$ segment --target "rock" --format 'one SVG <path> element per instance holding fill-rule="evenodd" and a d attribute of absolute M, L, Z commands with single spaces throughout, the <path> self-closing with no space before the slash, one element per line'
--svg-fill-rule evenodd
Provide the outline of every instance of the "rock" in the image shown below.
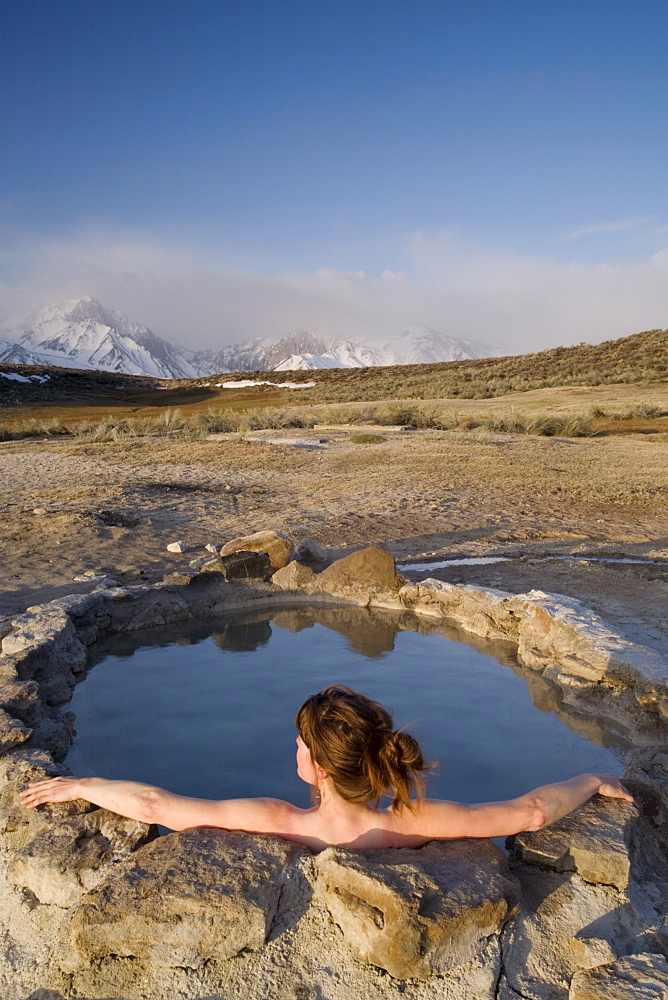
<path fill-rule="evenodd" d="M 96 623 L 84 626 L 76 626 L 76 638 L 85 646 L 91 645 L 99 638 L 99 630 Z"/>
<path fill-rule="evenodd" d="M 34 680 L 20 681 L 7 679 L 0 682 L 0 707 L 29 726 L 36 722 L 41 717 L 42 711 L 39 693 L 39 686 Z"/>
<path fill-rule="evenodd" d="M 52 803 L 29 810 L 22 806 L 17 794 L 30 783 L 68 773 L 66 769 L 55 764 L 48 752 L 37 748 L 22 748 L 0 759 L 0 832 L 4 847 L 19 849 L 46 830 L 51 829 L 59 822 L 79 813 L 91 811 L 94 807 L 81 799 L 65 803 Z"/>
<path fill-rule="evenodd" d="M 218 550 L 217 546 L 211 543 L 207 543 L 205 546 L 206 551 L 213 554 L 217 554 Z"/>
<path fill-rule="evenodd" d="M 201 572 L 218 572 L 227 580 L 266 579 L 271 571 L 269 554 L 262 552 L 240 551 L 206 562 L 201 568 Z"/>
<path fill-rule="evenodd" d="M 202 564 L 201 569 L 200 567 L 201 572 L 215 572 L 224 574 L 224 567 L 220 557 L 216 556 L 215 558 L 209 560 Z M 171 578 L 178 574 L 170 574 L 169 579 L 171 582 Z M 168 577 L 164 577 L 163 583 L 167 581 Z"/>
<path fill-rule="evenodd" d="M 624 954 L 637 949 L 637 942 L 656 926 L 657 914 L 650 902 L 635 890 L 633 897 L 611 886 L 585 882 L 575 873 L 559 873 L 511 861 L 511 870 L 519 877 L 521 884 L 521 907 L 517 916 L 505 929 L 502 939 L 504 969 L 510 986 L 520 995 L 535 1000 L 560 1000 L 567 995 L 572 976 L 580 967 L 583 952 L 573 948 L 573 939 L 595 936 L 609 942 L 617 954 Z"/>
<path fill-rule="evenodd" d="M 73 743 L 75 732 L 74 727 L 75 715 L 71 712 L 66 712 L 54 718 L 50 717 L 42 718 L 34 727 L 31 741 L 31 745 L 47 751 L 52 755 L 56 761 L 63 761 Z"/>
<path fill-rule="evenodd" d="M 642 809 L 643 820 L 647 821 L 655 834 L 664 847 L 668 847 L 668 766 L 668 755 L 657 752 L 653 749 L 634 752 L 623 775 L 623 780 Z"/>
<path fill-rule="evenodd" d="M 558 872 L 576 871 L 585 881 L 613 886 L 624 890 L 629 884 L 630 864 L 629 848 L 632 830 L 637 821 L 639 811 L 627 801 L 596 796 L 580 808 L 555 824 L 539 831 L 519 834 L 508 840 L 514 854 L 527 864 L 533 864 Z"/>
<path fill-rule="evenodd" d="M 286 566 L 276 571 L 272 577 L 272 583 L 284 590 L 308 590 L 316 579 L 316 577 L 312 569 L 297 561 L 292 561 Z"/>
<path fill-rule="evenodd" d="M 571 946 L 578 966 L 584 969 L 591 969 L 615 961 L 618 955 L 608 941 L 598 937 L 593 937 L 577 935 L 571 939 Z"/>
<path fill-rule="evenodd" d="M 74 582 L 82 582 L 96 585 L 96 589 L 106 589 L 118 586 L 118 582 L 112 578 L 105 575 L 95 576 L 82 575 L 80 576 L 74 577 Z"/>
<path fill-rule="evenodd" d="M 371 546 L 349 555 L 333 563 L 317 576 L 314 582 L 314 589 L 335 595 L 366 599 L 377 595 L 396 596 L 405 582 L 397 572 L 394 558 L 386 550 L 376 546 Z"/>
<path fill-rule="evenodd" d="M 199 968 L 208 961 L 229 959 L 244 949 L 254 950 L 263 946 L 277 906 L 287 865 L 309 852 L 276 838 L 205 828 L 195 828 L 156 839 L 119 865 L 111 876 L 84 897 L 72 916 L 70 931 L 74 949 L 86 964 L 108 956 L 130 956 L 162 968 Z"/>
<path fill-rule="evenodd" d="M 668 958 L 668 917 L 664 917 L 662 925 L 657 928 L 654 938 L 656 950 Z M 663 882 L 663 891 L 662 895 L 664 900 L 668 897 L 668 885 Z"/>
<path fill-rule="evenodd" d="M 48 604 L 46 608 L 34 613 L 28 612 L 13 619 L 14 630 L 2 639 L 2 652 L 9 657 L 17 653 L 21 659 L 18 669 L 20 679 L 28 679 L 36 675 L 44 675 L 51 671 L 67 675 L 79 673 L 85 669 L 87 658 L 86 649 L 76 636 L 74 625 L 66 613 L 60 609 L 50 610 Z"/>
<path fill-rule="evenodd" d="M 211 561 L 211 560 L 209 555 L 204 555 L 197 557 L 189 562 L 189 568 L 196 570 L 198 570 L 207 563 Z"/>
<path fill-rule="evenodd" d="M 329 552 L 313 539 L 309 537 L 304 538 L 296 549 L 294 554 L 296 559 L 300 561 L 308 561 L 318 563 L 328 562 L 329 556 Z"/>
<path fill-rule="evenodd" d="M 70 684 L 63 675 L 56 674 L 44 678 L 40 684 L 40 695 L 42 700 L 49 706 L 56 706 L 67 703 L 71 698 L 74 682 L 72 677 Z"/>
<path fill-rule="evenodd" d="M 570 1000 L 668 1000 L 668 964 L 663 956 L 648 954 L 638 954 L 623 957 L 612 963 L 593 969 L 578 971 L 573 977 L 568 996 Z"/>
<path fill-rule="evenodd" d="M 502 972 L 497 984 L 495 994 L 492 994 L 495 1000 L 527 1000 L 524 998 L 510 986 L 505 975 Z"/>
<path fill-rule="evenodd" d="M 253 552 L 265 552 L 269 556 L 271 569 L 279 569 L 286 566 L 292 554 L 294 546 L 291 540 L 281 533 L 270 530 L 265 530 L 253 534 L 249 536 L 237 538 L 225 544 L 220 550 L 220 556 L 223 557 L 240 551 Z"/>
<path fill-rule="evenodd" d="M 187 551 L 188 546 L 184 540 L 180 540 L 175 542 L 169 543 L 167 546 L 167 551 L 173 553 L 183 553 Z"/>
<path fill-rule="evenodd" d="M 39 508 L 34 508 L 32 512 L 33 514 L 38 516 L 47 514 L 46 513 L 46 509 L 38 507 Z"/>
<path fill-rule="evenodd" d="M 32 733 L 31 729 L 2 709 L 0 709 L 0 754 L 4 754 L 12 750 L 29 739 Z"/>
<path fill-rule="evenodd" d="M 470 961 L 479 953 L 487 939 L 498 932 L 516 907 L 519 896 L 517 882 L 508 872 L 504 854 L 488 840 L 433 841 L 419 849 L 360 850 L 326 849 L 314 860 L 318 875 L 315 890 L 342 931 L 344 939 L 357 959 L 384 969 L 397 979 L 426 978 L 433 973 L 442 973 Z"/>
<path fill-rule="evenodd" d="M 79 901 L 83 893 L 94 886 L 103 875 L 102 869 L 105 864 L 118 861 L 158 835 L 157 827 L 122 817 L 103 809 L 72 817 L 43 832 L 16 853 L 13 864 L 13 871 L 17 884 L 33 893 L 40 902 L 67 908 Z"/>
<path fill-rule="evenodd" d="M 126 587 L 118 587 L 113 589 L 104 596 L 108 601 L 112 601 L 116 604 L 131 602 L 135 600 L 136 595 L 138 588 Z"/>
<path fill-rule="evenodd" d="M 192 617 L 187 603 L 180 593 L 163 590 L 155 590 L 151 589 L 137 595 L 136 599 L 127 606 L 115 611 L 116 625 L 126 631 L 132 631 L 145 628 L 149 628 L 174 622 L 185 621 Z"/>
<path fill-rule="evenodd" d="M 184 585 L 188 585 L 193 578 L 193 574 L 187 574 L 176 572 L 165 575 L 161 582 L 164 585 L 176 585 L 180 586 Z"/>

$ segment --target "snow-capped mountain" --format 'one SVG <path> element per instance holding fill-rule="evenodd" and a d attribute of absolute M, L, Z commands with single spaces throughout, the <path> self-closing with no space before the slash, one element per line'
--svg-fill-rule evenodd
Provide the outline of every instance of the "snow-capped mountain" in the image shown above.
<path fill-rule="evenodd" d="M 386 359 L 383 364 L 397 364 L 401 365 L 458 361 L 462 360 L 489 357 L 492 352 L 482 345 L 449 336 L 424 325 L 414 325 L 405 329 L 389 344 L 384 353 Z"/>
<path fill-rule="evenodd" d="M 265 337 L 225 346 L 218 351 L 206 350 L 196 351 L 172 344 L 156 335 L 146 326 L 105 307 L 90 297 L 47 305 L 23 321 L 0 330 L 0 362 L 30 365 L 54 365 L 74 368 L 97 369 L 169 379 L 208 377 L 213 374 L 266 370 L 281 371 L 380 366 L 451 361 L 490 356 L 492 351 L 480 345 L 451 337 L 425 326 L 412 326 L 389 338 L 383 347 L 370 347 L 347 341 L 328 342 L 309 330 L 298 330 L 279 340 Z"/>
<path fill-rule="evenodd" d="M 315 354 L 305 353 L 292 354 L 277 365 L 274 370 L 301 370 L 346 367 L 364 367 L 446 362 L 487 357 L 494 353 L 483 345 L 448 336 L 426 326 L 415 325 L 401 331 L 383 347 L 370 348 L 347 341 L 340 341 Z"/>
<path fill-rule="evenodd" d="M 304 353 L 292 354 L 280 362 L 273 370 L 279 371 L 296 370 L 313 370 L 317 369 L 379 366 L 385 363 L 382 358 L 382 353 L 360 345 L 356 345 L 349 341 L 339 341 L 328 347 L 323 345 L 319 354 Z"/>
<path fill-rule="evenodd" d="M 280 370 L 279 365 L 288 357 L 315 357 L 327 351 L 327 344 L 309 330 L 298 330 L 278 341 L 269 337 L 255 339 L 226 346 L 217 352 L 210 351 L 199 351 L 192 356 L 192 363 L 201 370 L 203 375 L 216 373 L 267 370 Z"/>
<path fill-rule="evenodd" d="M 11 345 L 0 353 L 0 361 L 7 363 L 51 365 L 76 368 L 99 369 L 132 374 L 144 374 L 161 378 L 189 378 L 200 374 L 189 365 L 188 352 L 175 347 L 155 334 L 147 327 L 121 314 L 103 307 L 94 299 L 87 297 L 82 299 L 50 304 L 33 314 L 15 329 L 1 331 Z"/>

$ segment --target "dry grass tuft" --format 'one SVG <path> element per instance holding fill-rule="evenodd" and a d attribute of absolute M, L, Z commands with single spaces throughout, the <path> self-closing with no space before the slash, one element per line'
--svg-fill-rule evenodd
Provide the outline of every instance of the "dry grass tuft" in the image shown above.
<path fill-rule="evenodd" d="M 383 442 L 387 439 L 381 435 L 370 433 L 354 435 L 349 440 L 355 444 L 378 444 Z"/>

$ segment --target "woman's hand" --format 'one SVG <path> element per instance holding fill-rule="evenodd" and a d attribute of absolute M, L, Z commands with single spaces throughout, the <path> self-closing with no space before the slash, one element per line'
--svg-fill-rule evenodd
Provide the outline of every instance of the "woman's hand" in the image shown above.
<path fill-rule="evenodd" d="M 30 809 L 46 803 L 65 802 L 82 798 L 81 779 L 70 777 L 57 777 L 31 783 L 24 790 L 19 793 L 19 797 L 23 806 Z"/>
<path fill-rule="evenodd" d="M 598 794 L 610 797 L 621 798 L 637 806 L 632 794 L 628 791 L 619 779 L 612 775 L 608 774 L 598 774 L 596 776 L 601 783 L 598 790 Z"/>

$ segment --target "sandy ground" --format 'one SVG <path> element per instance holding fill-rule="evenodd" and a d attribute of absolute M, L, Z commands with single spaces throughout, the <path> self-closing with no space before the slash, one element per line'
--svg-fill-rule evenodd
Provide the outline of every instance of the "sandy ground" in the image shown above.
<path fill-rule="evenodd" d="M 668 442 L 643 435 L 566 439 L 453 432 L 402 432 L 383 428 L 384 443 L 361 445 L 349 441 L 357 429 L 326 429 L 255 433 L 252 441 L 232 434 L 208 441 L 141 440 L 120 444 L 81 444 L 64 441 L 10 442 L 0 445 L 0 619 L 63 594 L 89 591 L 93 584 L 73 582 L 82 573 L 104 573 L 123 583 L 156 580 L 202 553 L 207 541 L 220 545 L 236 536 L 265 528 L 279 529 L 298 541 L 309 535 L 339 555 L 366 544 L 382 543 L 403 563 L 431 557 L 509 555 L 514 561 L 482 566 L 459 566 L 418 575 L 436 575 L 453 582 L 478 583 L 518 592 L 535 588 L 579 597 L 630 638 L 668 654 Z M 660 562 L 643 566 L 554 561 L 544 557 L 565 554 L 646 557 Z M 168 542 L 184 538 L 191 550 L 180 556 L 166 552 Z M 313 447 L 294 446 L 308 440 Z"/>

